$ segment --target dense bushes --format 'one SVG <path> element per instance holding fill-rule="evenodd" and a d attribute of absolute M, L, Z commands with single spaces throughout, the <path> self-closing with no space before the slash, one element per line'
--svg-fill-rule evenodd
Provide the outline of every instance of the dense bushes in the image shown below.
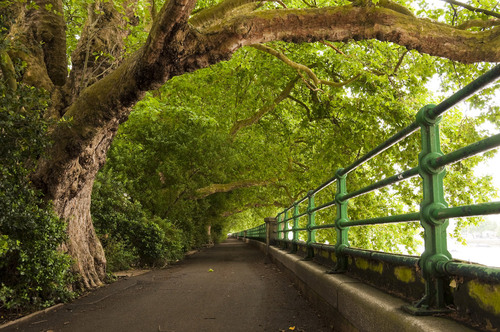
<path fill-rule="evenodd" d="M 184 250 L 181 239 L 181 231 L 177 230 L 171 223 L 158 217 L 153 217 L 143 208 L 139 202 L 133 200 L 128 196 L 123 187 L 118 181 L 114 180 L 105 172 L 100 172 L 94 186 L 92 201 L 92 215 L 95 227 L 105 250 L 108 266 L 108 271 L 114 271 L 127 269 L 133 266 L 145 266 L 156 267 L 165 265 L 169 261 L 176 260 L 182 257 Z"/>
<path fill-rule="evenodd" d="M 48 143 L 46 136 L 47 124 L 41 119 L 41 115 L 46 106 L 46 96 L 34 88 L 22 85 L 17 85 L 17 91 L 13 91 L 0 80 L 0 249 L 0 310 L 3 314 L 15 312 L 21 309 L 34 309 L 47 306 L 73 296 L 66 286 L 72 281 L 70 257 L 57 250 L 65 238 L 65 224 L 59 220 L 51 210 L 49 203 L 43 201 L 40 192 L 34 189 L 29 180 L 29 175 L 35 168 L 37 159 L 43 152 Z"/>

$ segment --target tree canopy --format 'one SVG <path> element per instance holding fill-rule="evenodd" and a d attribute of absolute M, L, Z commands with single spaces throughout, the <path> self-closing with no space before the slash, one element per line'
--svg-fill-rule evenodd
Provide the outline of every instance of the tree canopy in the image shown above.
<path fill-rule="evenodd" d="M 444 91 L 454 91 L 500 61 L 500 24 L 496 0 L 484 0 L 465 3 L 447 0 L 434 9 L 425 1 L 391 0 L 306 0 L 276 1 L 230 0 L 218 1 L 172 0 L 104 1 L 52 0 L 18 1 L 4 0 L 1 4 L 0 70 L 4 94 L 14 95 L 23 87 L 32 86 L 48 94 L 50 101 L 39 114 L 50 127 L 41 134 L 52 141 L 41 154 L 34 153 L 27 158 L 35 162 L 27 181 L 40 191 L 66 228 L 67 238 L 61 248 L 73 257 L 74 270 L 80 277 L 76 285 L 83 289 L 99 286 L 106 276 L 106 259 L 102 245 L 120 255 L 132 250 L 133 258 L 147 265 L 158 265 L 157 259 L 176 259 L 181 251 L 209 240 L 206 231 L 221 235 L 232 227 L 250 225 L 263 216 L 272 215 L 333 174 L 335 169 L 351 162 L 412 121 L 416 110 L 434 100 L 427 84 L 438 76 Z M 484 109 L 478 118 L 457 109 L 450 113 L 443 129 L 445 149 L 465 145 L 484 135 L 476 125 L 488 120 L 498 126 L 498 104 L 490 103 L 492 87 L 470 101 L 471 107 Z M 401 187 L 398 195 L 390 192 L 352 201 L 352 214 L 368 216 L 382 210 L 398 212 L 412 206 L 419 195 L 409 183 Z M 477 180 L 479 185 L 449 197 L 456 204 L 489 198 L 496 193 L 486 179 L 475 180 L 472 170 L 481 157 L 452 166 L 447 186 L 458 188 Z M 419 143 L 410 140 L 400 149 L 390 150 L 388 155 L 363 167 L 364 176 L 352 175 L 357 186 L 405 168 L 403 159 L 415 163 Z M 370 230 L 354 234 L 353 244 L 370 248 L 381 247 L 400 250 L 389 233 L 383 237 Z M 403 244 L 411 251 L 416 245 L 417 224 L 406 226 Z M 132 231 L 163 244 L 154 248 L 137 240 Z M 14 237 L 3 224 L 0 233 L 4 244 Z M 91 217 L 91 198 L 97 229 L 96 234 Z M 323 240 L 332 236 L 325 231 Z"/>

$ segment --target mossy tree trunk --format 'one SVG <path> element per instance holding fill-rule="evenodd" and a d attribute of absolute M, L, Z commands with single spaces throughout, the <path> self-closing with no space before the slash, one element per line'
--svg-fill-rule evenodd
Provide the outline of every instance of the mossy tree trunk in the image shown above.
<path fill-rule="evenodd" d="M 52 95 L 52 104 L 46 116 L 59 120 L 51 132 L 54 144 L 33 176 L 34 183 L 53 201 L 56 212 L 67 221 L 69 238 L 65 247 L 75 260 L 75 268 L 82 277 L 80 284 L 81 288 L 92 288 L 101 284 L 105 276 L 105 259 L 103 250 L 93 228 L 90 213 L 91 192 L 96 173 L 104 163 L 107 151 L 120 123 L 126 120 L 133 106 L 147 91 L 158 87 L 171 78 L 230 58 L 232 53 L 243 46 L 277 40 L 292 42 L 340 41 L 374 39 L 393 42 L 418 51 L 467 63 L 482 61 L 500 61 L 500 27 L 480 32 L 471 32 L 417 18 L 406 13 L 376 6 L 309 9 L 288 9 L 268 11 L 253 11 L 258 3 L 253 1 L 227 0 L 217 6 L 204 10 L 189 19 L 196 1 L 190 0 L 169 0 L 157 14 L 147 40 L 139 50 L 125 58 L 122 53 L 127 30 L 123 14 L 116 13 L 111 2 L 95 2 L 89 9 L 90 14 L 72 59 L 71 74 L 67 76 L 66 48 L 64 40 L 65 23 L 58 13 L 62 12 L 62 0 L 37 0 L 38 7 L 29 9 L 18 3 L 12 12 L 19 16 L 9 34 L 23 44 L 26 48 L 9 51 L 10 57 L 23 59 L 28 63 L 23 82 L 46 89 Z M 95 52 L 103 52 L 114 55 L 115 61 L 90 57 Z"/>

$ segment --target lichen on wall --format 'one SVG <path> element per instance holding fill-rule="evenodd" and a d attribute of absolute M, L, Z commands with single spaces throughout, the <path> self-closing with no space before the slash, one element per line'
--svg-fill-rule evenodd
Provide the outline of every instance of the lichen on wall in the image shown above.
<path fill-rule="evenodd" d="M 500 315 L 500 284 L 493 285 L 489 284 L 482 283 L 478 281 L 473 280 L 468 283 L 469 296 L 475 300 L 482 309 L 495 315 Z"/>
<path fill-rule="evenodd" d="M 398 266 L 394 268 L 394 274 L 397 279 L 405 283 L 408 283 L 415 282 L 415 276 L 412 269 L 408 267 L 404 266 Z"/>
<path fill-rule="evenodd" d="M 380 262 L 371 262 L 365 259 L 360 258 L 356 258 L 355 260 L 355 264 L 359 269 L 366 270 L 371 270 L 380 274 L 382 274 L 383 270 L 383 264 Z"/>

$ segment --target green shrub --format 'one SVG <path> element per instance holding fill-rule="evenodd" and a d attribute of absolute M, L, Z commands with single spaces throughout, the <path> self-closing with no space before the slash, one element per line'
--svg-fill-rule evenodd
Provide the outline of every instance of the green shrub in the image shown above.
<path fill-rule="evenodd" d="M 113 272 L 127 270 L 131 268 L 139 263 L 139 259 L 138 255 L 128 248 L 123 241 L 110 240 L 106 242 L 105 250 L 107 263 L 107 271 Z"/>
<path fill-rule="evenodd" d="M 100 172 L 94 185 L 91 212 L 96 231 L 103 245 L 108 263 L 108 270 L 112 272 L 138 266 L 159 267 L 181 258 L 184 252 L 184 248 L 182 232 L 171 223 L 164 219 L 152 216 L 140 203 L 131 199 L 127 194 L 122 184 L 104 172 Z"/>
<path fill-rule="evenodd" d="M 66 224 L 58 219 L 51 209 L 50 203 L 45 202 L 40 192 L 33 188 L 28 175 L 35 169 L 37 160 L 49 144 L 46 133 L 47 127 L 41 116 L 47 105 L 47 98 L 42 92 L 31 87 L 19 84 L 14 94 L 0 79 L 0 252 L 0 310 L 4 312 L 38 309 L 69 298 L 73 295 L 67 287 L 72 280 L 70 257 L 57 250 L 65 239 Z"/>

